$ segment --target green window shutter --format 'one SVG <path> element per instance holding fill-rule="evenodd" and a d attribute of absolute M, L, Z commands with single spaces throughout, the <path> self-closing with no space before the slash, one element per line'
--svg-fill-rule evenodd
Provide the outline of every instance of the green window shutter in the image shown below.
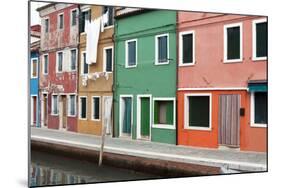
<path fill-rule="evenodd" d="M 255 99 L 254 103 L 255 109 L 254 108 L 255 114 L 255 123 L 266 124 L 267 124 L 267 111 L 268 113 L 267 106 L 267 92 L 255 92 L 254 95 Z"/>
<path fill-rule="evenodd" d="M 189 96 L 189 126 L 196 127 L 209 127 L 209 117 L 210 113 L 209 110 L 209 96 Z"/>
<path fill-rule="evenodd" d="M 154 124 L 158 124 L 159 122 L 159 116 L 158 118 L 159 108 L 158 103 L 156 100 L 154 103 Z"/>
<path fill-rule="evenodd" d="M 267 22 L 262 22 L 264 23 L 257 23 L 256 26 L 256 56 L 259 57 L 266 57 L 267 55 L 267 49 L 268 51 L 267 42 L 268 44 L 267 37 L 268 34 L 267 29 Z"/>
<path fill-rule="evenodd" d="M 166 107 L 167 105 L 166 116 L 166 124 L 173 125 L 173 117 L 174 119 L 173 115 L 173 111 L 174 109 L 173 105 L 173 101 L 167 101 L 166 104 L 167 104 Z"/>
<path fill-rule="evenodd" d="M 239 59 L 240 57 L 240 27 L 239 26 L 235 27 L 227 28 L 227 59 L 231 60 L 232 59 Z"/>
<path fill-rule="evenodd" d="M 150 132 L 150 103 L 149 98 L 142 98 L 141 101 L 141 135 L 145 136 L 149 136 Z"/>
<path fill-rule="evenodd" d="M 182 53 L 183 63 L 192 63 L 193 59 L 193 34 L 187 34 L 182 36 Z"/>

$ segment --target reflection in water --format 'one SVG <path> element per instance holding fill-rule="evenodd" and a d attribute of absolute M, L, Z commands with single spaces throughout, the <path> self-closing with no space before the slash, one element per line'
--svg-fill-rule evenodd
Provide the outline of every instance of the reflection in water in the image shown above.
<path fill-rule="evenodd" d="M 78 160 L 69 158 L 36 151 L 31 152 L 30 180 L 31 186 L 55 185 L 64 184 L 94 183 L 95 182 L 121 181 L 131 180 L 146 179 L 154 179 L 160 177 L 153 175 L 141 173 L 129 170 L 121 169 L 103 165 L 100 167 L 96 164 L 81 160 Z"/>

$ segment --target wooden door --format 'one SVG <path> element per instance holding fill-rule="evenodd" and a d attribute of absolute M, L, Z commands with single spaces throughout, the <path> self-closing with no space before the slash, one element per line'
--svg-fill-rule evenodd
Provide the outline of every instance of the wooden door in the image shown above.
<path fill-rule="evenodd" d="M 140 121 L 141 131 L 141 137 L 144 138 L 149 138 L 150 132 L 150 101 L 148 97 L 144 97 L 142 98 L 141 99 L 141 104 L 140 108 L 141 112 L 140 117 L 141 117 L 140 119 L 141 123 Z"/>
<path fill-rule="evenodd" d="M 240 108 L 240 95 L 236 94 L 229 94 L 225 95 L 220 95 L 219 100 L 219 144 L 231 147 L 239 147 L 240 143 L 240 112 L 239 114 Z"/>

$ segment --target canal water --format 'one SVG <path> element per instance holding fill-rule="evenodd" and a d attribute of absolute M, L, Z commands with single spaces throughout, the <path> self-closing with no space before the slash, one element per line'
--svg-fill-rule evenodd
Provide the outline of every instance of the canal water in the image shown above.
<path fill-rule="evenodd" d="M 160 177 L 154 175 L 137 172 L 131 170 L 121 169 L 109 166 L 102 165 L 100 168 L 97 164 L 81 160 L 74 159 L 38 151 L 32 151 L 31 153 L 30 180 L 31 186 L 36 187 L 36 186 L 53 185 L 69 184 L 92 183 L 104 182 L 121 181 L 135 180 L 148 179 L 155 179 Z"/>

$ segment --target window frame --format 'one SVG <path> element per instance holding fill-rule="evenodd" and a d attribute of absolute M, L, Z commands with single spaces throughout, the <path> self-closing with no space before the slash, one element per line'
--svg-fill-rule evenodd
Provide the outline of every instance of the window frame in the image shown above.
<path fill-rule="evenodd" d="M 195 65 L 196 62 L 195 61 L 196 57 L 195 59 L 195 32 L 194 30 L 191 30 L 187 31 L 183 31 L 179 33 L 179 66 L 191 66 Z M 183 36 L 185 35 L 189 35 L 187 34 L 192 34 L 192 46 L 193 50 L 192 54 L 193 58 L 192 57 L 192 62 L 188 63 L 184 63 L 183 60 L 183 54 L 182 49 L 183 51 Z"/>
<path fill-rule="evenodd" d="M 133 138 L 133 133 L 132 129 L 134 120 L 134 95 L 128 94 L 122 94 L 120 95 L 119 96 L 119 116 L 118 114 L 119 118 L 119 137 L 129 137 Z M 131 132 L 130 136 L 127 136 L 122 133 L 123 123 L 122 117 L 122 113 L 121 113 L 123 110 L 121 103 L 122 98 L 128 98 L 126 97 L 131 98 Z"/>
<path fill-rule="evenodd" d="M 45 57 L 47 57 L 48 61 L 47 65 L 48 64 L 49 65 L 49 54 L 47 53 L 45 54 L 43 54 L 43 59 L 42 64 L 43 62 L 42 69 L 42 74 L 44 75 L 48 75 L 49 71 L 49 66 L 46 68 L 45 64 L 46 62 L 45 61 Z M 46 72 L 48 73 L 45 73 L 45 69 L 46 70 L 48 70 Z"/>
<path fill-rule="evenodd" d="M 184 95 L 184 124 L 183 129 L 186 130 L 190 130 L 207 131 L 211 131 L 212 129 L 212 94 L 210 93 L 187 93 L 185 94 Z M 193 97 L 194 96 L 205 96 L 209 97 L 209 126 L 208 128 L 204 127 L 198 127 L 190 126 L 189 123 L 189 97 Z"/>
<path fill-rule="evenodd" d="M 255 123 L 255 92 L 250 92 L 250 127 L 263 128 L 267 128 L 268 122 L 267 124 Z"/>
<path fill-rule="evenodd" d="M 77 48 L 71 48 L 70 51 L 70 61 L 69 68 L 70 72 L 75 72 L 77 69 L 77 65 L 78 59 L 77 55 L 78 57 L 78 52 Z M 76 69 L 72 70 L 72 55 L 71 57 L 72 54 L 71 53 L 74 49 L 76 54 L 75 64 L 75 68 Z"/>
<path fill-rule="evenodd" d="M 92 100 L 91 103 L 91 120 L 94 121 L 100 121 L 101 119 L 101 96 L 92 96 L 91 99 Z M 95 106 L 94 102 L 94 98 L 99 98 L 99 118 L 97 119 L 94 118 L 94 104 Z"/>
<path fill-rule="evenodd" d="M 33 126 L 37 126 L 35 125 L 39 123 L 38 120 L 38 115 L 37 115 L 39 108 L 38 109 L 39 104 L 38 106 L 39 103 L 38 100 L 38 96 L 35 94 L 31 94 L 33 95 L 30 95 L 31 102 L 30 103 L 30 125 Z M 36 108 L 35 110 L 37 111 L 36 114 L 36 124 L 33 124 L 34 115 L 34 111 L 33 112 L 34 108 L 34 105 L 33 98 L 36 98 Z"/>
<path fill-rule="evenodd" d="M 56 73 L 62 73 L 63 71 L 63 66 L 64 56 L 64 52 L 62 51 L 57 51 L 56 54 Z M 62 53 L 62 69 L 60 72 L 59 69 L 57 68 L 59 68 L 58 64 L 59 66 L 59 54 Z"/>
<path fill-rule="evenodd" d="M 88 110 L 88 104 L 87 106 L 88 99 L 87 101 L 87 96 L 79 96 L 79 119 L 82 120 L 87 120 Z M 86 116 L 87 117 L 83 118 L 81 117 L 82 113 L 81 115 L 82 109 L 82 107 L 81 98 L 85 98 L 86 100 L 86 114 L 85 112 Z"/>
<path fill-rule="evenodd" d="M 58 116 L 59 114 L 59 94 L 52 94 L 51 103 L 51 115 L 54 116 Z M 54 96 L 57 96 L 57 113 L 54 113 Z"/>
<path fill-rule="evenodd" d="M 64 13 L 62 12 L 63 13 L 59 13 L 57 16 L 57 30 L 64 30 L 64 26 L 65 28 L 64 23 L 65 25 L 64 20 Z M 61 24 L 60 20 L 60 16 L 62 15 L 62 28 L 60 28 L 60 24 Z"/>
<path fill-rule="evenodd" d="M 50 21 L 49 17 L 45 17 L 44 19 L 43 17 L 44 23 L 44 33 L 46 34 L 50 32 Z M 46 32 L 46 20 L 48 20 L 48 29 Z"/>
<path fill-rule="evenodd" d="M 67 95 L 68 101 L 67 106 L 68 104 L 68 111 L 67 116 L 70 117 L 76 117 L 77 113 L 77 103 L 76 98 L 77 100 L 77 94 L 73 93 L 71 93 Z M 74 96 L 74 114 L 72 115 L 70 114 L 71 104 L 71 96 Z"/>
<path fill-rule="evenodd" d="M 90 70 L 90 68 L 89 64 L 85 63 L 88 65 L 88 73 L 84 73 L 84 54 L 86 54 L 86 51 L 81 51 L 81 68 L 80 75 L 84 76 L 89 74 Z"/>
<path fill-rule="evenodd" d="M 152 109 L 152 128 L 169 129 L 175 130 L 176 128 L 176 102 L 175 97 L 153 97 L 152 102 L 153 100 Z M 154 115 L 155 109 L 155 101 L 172 101 L 173 103 L 173 124 L 155 124 L 154 119 L 155 119 Z"/>
<path fill-rule="evenodd" d="M 104 11 L 104 7 L 112 7 L 113 8 L 112 12 L 113 16 L 112 14 L 113 21 L 113 24 L 108 26 L 104 26 L 104 30 L 109 29 L 114 27 L 114 6 L 103 6 L 103 10 L 101 11 Z M 104 14 L 103 12 L 102 15 Z M 109 19 L 109 18 L 108 17 L 108 19 Z"/>
<path fill-rule="evenodd" d="M 158 65 L 165 65 L 169 64 L 170 61 L 169 60 L 170 56 L 169 51 L 169 33 L 163 33 L 165 34 L 160 34 L 155 36 L 155 61 L 154 59 L 155 63 L 153 64 Z M 158 51 L 159 48 L 158 43 L 158 38 L 162 37 L 166 36 L 167 36 L 167 61 L 163 62 L 159 62 Z"/>
<path fill-rule="evenodd" d="M 92 15 L 91 11 L 92 12 L 90 7 L 88 6 L 84 7 L 81 9 L 81 14 L 83 14 L 83 12 L 89 12 L 89 17 L 90 19 L 88 20 L 91 20 L 91 13 Z M 84 31 L 79 34 L 84 35 L 86 34 L 85 28 Z M 86 24 L 86 19 L 84 25 L 85 27 Z M 83 23 L 83 20 L 82 21 Z"/>
<path fill-rule="evenodd" d="M 104 47 L 103 50 L 103 72 L 111 73 L 113 72 L 114 58 L 114 47 L 112 46 L 106 46 L 108 47 Z M 105 60 L 107 60 L 106 56 L 107 58 L 106 54 L 106 50 L 107 50 L 110 49 L 112 50 L 112 71 L 108 71 L 106 70 L 107 66 L 107 61 Z"/>
<path fill-rule="evenodd" d="M 259 57 L 256 56 L 256 25 L 259 23 L 267 23 L 267 18 L 260 18 L 262 19 L 257 19 L 252 21 L 252 60 L 254 61 L 258 61 L 267 60 L 267 56 Z"/>
<path fill-rule="evenodd" d="M 30 68 L 31 72 L 29 73 L 31 73 L 30 77 L 31 79 L 38 78 L 38 62 L 39 62 L 37 57 L 35 58 L 31 58 L 31 63 Z M 36 74 L 37 75 L 33 76 L 33 69 L 34 71 L 33 62 L 35 59 L 36 61 Z"/>
<path fill-rule="evenodd" d="M 243 23 L 241 22 L 237 23 L 235 23 L 224 25 L 224 53 L 223 51 L 224 55 L 224 60 L 223 62 L 227 64 L 228 63 L 233 63 L 242 62 L 243 60 Z M 227 38 L 228 40 L 227 35 L 227 30 L 228 28 L 232 28 L 233 27 L 239 27 L 240 29 L 240 57 L 237 59 L 228 59 L 227 48 L 228 45 Z"/>
<path fill-rule="evenodd" d="M 138 44 L 137 38 L 133 39 L 127 40 L 125 42 L 125 68 L 133 68 L 137 67 L 138 61 L 138 52 L 137 54 L 138 50 L 137 44 Z M 136 45 L 136 64 L 134 65 L 129 65 L 128 62 L 129 58 L 128 60 L 128 54 L 129 56 L 128 51 L 128 43 L 130 42 L 134 42 L 136 43 L 135 47 Z"/>
<path fill-rule="evenodd" d="M 76 11 L 76 17 L 78 15 L 79 18 L 79 12 L 78 8 L 73 8 L 75 9 L 71 9 L 70 14 L 70 27 L 74 27 L 77 26 L 78 23 L 79 25 L 78 20 L 80 20 L 76 18 L 76 23 L 75 25 L 71 24 L 73 23 L 73 19 L 72 15 L 73 17 L 73 12 Z"/>

